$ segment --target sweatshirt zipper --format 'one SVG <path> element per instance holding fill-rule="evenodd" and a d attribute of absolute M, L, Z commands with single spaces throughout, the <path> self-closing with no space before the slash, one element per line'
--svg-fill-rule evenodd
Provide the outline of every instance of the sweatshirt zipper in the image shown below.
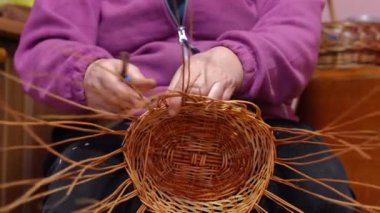
<path fill-rule="evenodd" d="M 186 55 L 188 51 L 186 50 L 190 49 L 193 53 L 198 53 L 199 51 L 199 50 L 191 46 L 188 39 L 185 26 L 184 26 L 187 8 L 188 4 L 188 0 L 185 0 L 184 12 L 183 14 L 182 21 L 180 24 L 179 21 L 171 9 L 169 5 L 168 0 L 164 0 L 165 2 L 166 7 L 170 14 L 177 28 L 178 40 L 182 47 L 187 49 L 183 49 Z"/>
<path fill-rule="evenodd" d="M 170 6 L 168 2 L 168 0 L 164 0 L 165 2 L 166 7 L 170 14 L 177 27 L 185 25 L 184 24 L 184 22 L 186 14 L 188 3 L 188 2 L 189 1 L 185 0 L 184 13 L 182 18 L 182 22 L 180 24 L 176 17 L 172 10 L 171 10 Z"/>

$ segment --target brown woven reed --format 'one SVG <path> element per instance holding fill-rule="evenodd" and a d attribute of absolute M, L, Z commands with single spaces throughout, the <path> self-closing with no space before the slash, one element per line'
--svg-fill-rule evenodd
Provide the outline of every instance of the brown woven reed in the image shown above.
<path fill-rule="evenodd" d="M 127 170 L 142 201 L 152 212 L 246 212 L 252 209 L 258 202 L 266 189 L 273 172 L 275 153 L 274 137 L 269 127 L 261 120 L 259 108 L 255 107 L 256 112 L 249 111 L 244 103 L 215 101 L 202 97 L 190 95 L 183 95 L 183 107 L 176 116 L 170 116 L 167 111 L 166 99 L 159 100 L 157 107 L 151 109 L 132 124 L 126 135 L 125 156 L 128 166 Z"/>
<path fill-rule="evenodd" d="M 380 23 L 362 22 L 330 22 L 328 23 L 324 23 L 323 27 L 320 50 L 319 61 L 319 68 L 348 68 L 366 65 L 380 65 Z"/>

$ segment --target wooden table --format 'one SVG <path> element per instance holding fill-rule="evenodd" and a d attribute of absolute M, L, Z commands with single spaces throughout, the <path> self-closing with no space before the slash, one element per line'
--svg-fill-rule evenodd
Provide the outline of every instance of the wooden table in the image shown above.
<path fill-rule="evenodd" d="M 351 120 L 362 117 L 366 114 L 373 112 L 380 112 L 380 67 L 364 67 L 347 70 L 328 70 L 318 71 L 304 93 L 300 100 L 298 111 L 300 118 L 305 122 L 319 129 L 324 127 L 351 108 L 362 99 L 377 88 L 378 90 L 363 102 L 354 110 L 345 117 L 344 121 Z M 341 157 L 344 163 L 351 180 L 374 184 L 380 186 L 380 148 L 367 152 L 373 159 L 364 159 L 355 152 L 351 152 Z M 353 186 L 359 201 L 367 204 L 380 205 L 380 191 L 357 186 Z M 339 129 L 341 130 L 376 130 L 380 133 L 380 116 L 376 116 L 361 121 L 351 125 Z M 354 143 L 363 141 L 356 141 L 350 140 Z"/>

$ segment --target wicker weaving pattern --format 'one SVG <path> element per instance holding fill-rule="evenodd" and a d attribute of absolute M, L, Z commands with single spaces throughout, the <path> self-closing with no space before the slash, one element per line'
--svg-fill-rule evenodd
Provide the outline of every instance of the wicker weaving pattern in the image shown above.
<path fill-rule="evenodd" d="M 346 68 L 363 65 L 376 65 L 380 64 L 380 24 L 378 23 L 345 22 L 333 22 L 331 23 L 325 23 L 323 26 L 322 36 L 320 49 L 319 68 Z"/>
<path fill-rule="evenodd" d="M 167 107 L 163 101 L 155 108 L 146 113 L 133 123 L 126 136 L 125 156 L 128 164 L 128 171 L 141 200 L 154 212 L 176 212 L 180 211 L 197 212 L 246 212 L 253 208 L 262 196 L 268 184 L 273 172 L 275 153 L 274 139 L 268 126 L 261 120 L 258 108 L 255 114 L 240 104 L 207 100 L 196 96 L 187 96 L 178 115 L 170 116 L 167 112 Z"/>

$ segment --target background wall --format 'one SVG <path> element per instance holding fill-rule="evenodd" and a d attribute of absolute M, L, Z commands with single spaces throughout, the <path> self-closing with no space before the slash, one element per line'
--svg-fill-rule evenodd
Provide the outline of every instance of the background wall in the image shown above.
<path fill-rule="evenodd" d="M 2 4 L 6 4 L 10 3 L 23 6 L 30 7 L 31 7 L 34 1 L 35 0 L 0 0 L 0 5 Z"/>
<path fill-rule="evenodd" d="M 346 18 L 354 15 L 367 14 L 380 17 L 380 0 L 333 0 L 335 4 L 336 11 L 337 17 L 340 20 L 346 19 Z M 33 4 L 34 0 L 0 0 L 0 5 L 6 3 L 13 3 L 25 6 L 30 6 Z M 326 6 L 323 16 L 323 20 L 328 21 L 329 19 L 328 11 Z"/>
<path fill-rule="evenodd" d="M 335 9 L 337 17 L 338 20 L 342 20 L 347 18 L 348 17 L 356 15 L 366 14 L 374 16 L 380 17 L 380 0 L 333 0 L 335 5 Z M 323 20 L 329 20 L 328 9 L 326 5 L 326 7 L 323 16 Z"/>

